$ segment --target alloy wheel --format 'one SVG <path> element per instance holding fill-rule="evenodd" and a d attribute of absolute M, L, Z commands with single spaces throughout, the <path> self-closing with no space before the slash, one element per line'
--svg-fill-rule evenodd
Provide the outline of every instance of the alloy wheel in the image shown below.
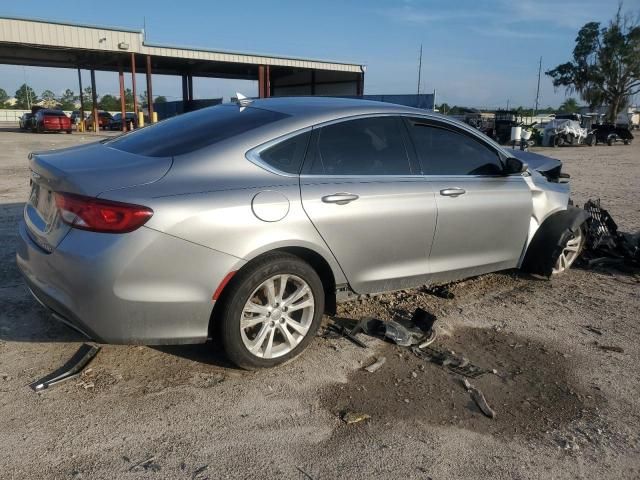
<path fill-rule="evenodd" d="M 558 274 L 563 272 L 570 268 L 579 255 L 581 251 L 583 240 L 582 231 L 579 229 L 566 243 L 552 270 L 552 274 Z"/>
<path fill-rule="evenodd" d="M 242 341 L 247 350 L 254 356 L 266 359 L 280 357 L 292 351 L 305 337 L 309 331 L 314 318 L 315 302 L 311 288 L 303 279 L 295 275 L 287 274 L 279 274 L 271 277 L 260 284 L 249 297 L 241 313 L 240 326 Z"/>

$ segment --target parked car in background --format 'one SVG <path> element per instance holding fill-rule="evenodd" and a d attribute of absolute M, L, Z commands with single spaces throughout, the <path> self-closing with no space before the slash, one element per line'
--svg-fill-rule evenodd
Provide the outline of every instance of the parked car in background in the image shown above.
<path fill-rule="evenodd" d="M 110 131 L 111 130 L 115 130 L 117 131 L 122 130 L 122 113 L 117 113 L 113 115 L 108 127 Z M 125 123 L 127 126 L 132 125 L 136 129 L 138 125 L 138 120 L 134 112 L 125 112 Z"/>
<path fill-rule="evenodd" d="M 111 121 L 112 117 L 110 113 L 105 111 L 98 111 L 98 130 L 102 129 L 103 130 L 107 129 Z M 88 130 L 93 128 L 93 114 L 90 114 L 87 120 L 86 124 Z"/>
<path fill-rule="evenodd" d="M 628 127 L 624 126 L 618 126 L 607 123 L 603 124 L 592 125 L 592 131 L 589 136 L 588 143 L 591 145 L 595 145 L 599 143 L 606 144 L 610 146 L 619 141 L 622 141 L 624 145 L 632 144 L 631 143 L 634 137 Z"/>
<path fill-rule="evenodd" d="M 19 120 L 19 128 L 23 130 L 27 130 L 32 129 L 32 121 L 34 117 L 34 114 L 30 113 L 27 112 L 22 115 Z"/>
<path fill-rule="evenodd" d="M 588 214 L 569 205 L 569 188 L 560 161 L 528 152 L 505 149 L 471 126 L 422 110 L 392 104 L 349 99 L 296 97 L 266 99 L 214 106 L 175 117 L 128 134 L 76 148 L 30 154 L 32 189 L 19 230 L 17 263 L 33 295 L 60 318 L 93 339 L 108 343 L 170 344 L 203 342 L 215 335 L 234 364 L 250 369 L 272 367 L 298 355 L 313 340 L 324 312 L 335 313 L 336 303 L 361 295 L 456 280 L 499 270 L 519 268 L 548 276 L 566 271 L 580 253 L 585 240 L 581 227 Z"/>
<path fill-rule="evenodd" d="M 42 133 L 49 131 L 57 131 L 59 132 L 64 131 L 70 135 L 72 132 L 72 126 L 70 118 L 61 110 L 42 109 L 37 111 L 33 120 L 32 121 L 32 131 Z"/>
<path fill-rule="evenodd" d="M 80 123 L 81 117 L 81 112 L 77 110 L 74 110 L 71 115 L 70 118 L 72 122 L 74 125 L 78 125 Z M 84 112 L 84 116 L 85 120 L 86 120 L 88 116 L 88 112 Z"/>

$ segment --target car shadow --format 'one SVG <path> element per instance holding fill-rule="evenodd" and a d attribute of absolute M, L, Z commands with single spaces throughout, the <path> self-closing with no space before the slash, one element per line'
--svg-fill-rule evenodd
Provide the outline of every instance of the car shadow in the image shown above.
<path fill-rule="evenodd" d="M 149 347 L 158 351 L 184 359 L 190 360 L 199 363 L 210 365 L 227 369 L 232 369 L 239 370 L 239 368 L 230 362 L 226 357 L 223 349 L 219 342 L 209 341 L 203 344 L 183 345 L 173 345 L 153 346 Z"/>

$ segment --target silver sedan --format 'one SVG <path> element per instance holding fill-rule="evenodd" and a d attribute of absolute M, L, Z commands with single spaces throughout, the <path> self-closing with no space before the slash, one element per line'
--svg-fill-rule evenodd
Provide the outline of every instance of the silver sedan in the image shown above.
<path fill-rule="evenodd" d="M 474 129 L 441 116 L 395 105 L 357 100 L 321 98 L 281 98 L 222 105 L 193 112 L 116 138 L 68 149 L 30 154 L 32 190 L 21 223 L 17 262 L 34 296 L 57 318 L 97 341 L 111 343 L 162 344 L 196 343 L 219 337 L 231 361 L 244 368 L 272 367 L 299 354 L 313 338 L 324 313 L 335 311 L 336 303 L 358 295 L 452 281 L 497 270 L 523 268 L 546 276 L 569 268 L 582 248 L 584 213 L 569 206 L 569 189 L 559 161 L 536 155 L 505 150 Z"/>

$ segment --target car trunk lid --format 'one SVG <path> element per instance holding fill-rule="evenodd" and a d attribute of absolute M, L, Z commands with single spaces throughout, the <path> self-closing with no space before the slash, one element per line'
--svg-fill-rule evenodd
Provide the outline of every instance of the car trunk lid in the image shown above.
<path fill-rule="evenodd" d="M 96 143 L 83 146 L 49 152 L 38 152 L 30 155 L 31 182 L 31 192 L 25 208 L 24 216 L 30 236 L 44 250 L 52 252 L 68 232 L 71 227 L 61 221 L 55 202 L 55 192 L 65 192 L 94 197 L 108 191 L 152 183 L 163 177 L 171 167 L 172 158 L 145 157 L 110 148 L 100 143 Z"/>

